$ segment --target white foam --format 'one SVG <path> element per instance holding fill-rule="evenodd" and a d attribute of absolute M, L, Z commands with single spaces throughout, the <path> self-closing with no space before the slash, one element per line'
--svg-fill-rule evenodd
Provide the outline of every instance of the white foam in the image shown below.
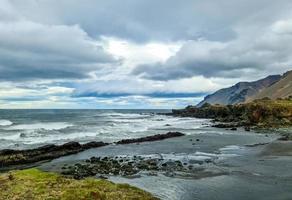
<path fill-rule="evenodd" d="M 218 149 L 221 151 L 230 151 L 239 150 L 243 148 L 236 145 L 228 145 L 230 146 L 225 146 L 225 147 Z"/>
<path fill-rule="evenodd" d="M 22 124 L 9 127 L 6 128 L 6 130 L 35 130 L 39 129 L 50 130 L 59 130 L 67 128 L 73 126 L 73 124 L 71 124 L 64 122 L 52 122 L 48 123 L 42 123 L 26 124 Z"/>
<path fill-rule="evenodd" d="M 9 126 L 13 124 L 14 123 L 9 120 L 0 120 L 0 126 Z"/>

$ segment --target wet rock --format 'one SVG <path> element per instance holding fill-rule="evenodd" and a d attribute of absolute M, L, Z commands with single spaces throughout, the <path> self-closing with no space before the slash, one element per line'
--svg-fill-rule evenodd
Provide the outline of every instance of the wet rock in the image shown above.
<path fill-rule="evenodd" d="M 122 176 L 128 178 L 134 178 L 139 176 L 140 172 L 146 172 L 151 175 L 157 175 L 157 172 L 165 172 L 186 171 L 190 170 L 185 166 L 188 166 L 188 162 L 183 164 L 180 160 L 168 160 L 166 161 L 162 159 L 156 158 L 146 158 L 136 156 L 134 157 L 124 157 L 122 160 L 121 157 L 94 157 L 90 158 L 90 162 L 77 163 L 72 166 L 66 168 L 62 168 L 62 174 L 73 177 L 73 178 L 80 179 L 90 176 L 101 175 L 106 175 Z"/>
<path fill-rule="evenodd" d="M 136 139 L 127 139 L 116 142 L 116 144 L 124 144 L 139 143 L 144 142 L 157 141 L 166 139 L 176 137 L 184 136 L 185 134 L 178 132 L 169 132 L 165 134 L 159 134 L 151 136 L 144 137 Z"/>
<path fill-rule="evenodd" d="M 85 149 L 96 148 L 108 145 L 110 144 L 102 142 L 98 142 L 92 141 L 94 142 L 90 142 L 82 145 L 82 148 Z"/>
<path fill-rule="evenodd" d="M 249 131 L 247 132 L 251 131 L 250 127 L 248 126 L 246 126 L 244 127 L 245 131 Z"/>
<path fill-rule="evenodd" d="M 18 136 L 22 138 L 26 137 L 26 134 L 25 133 L 22 133 Z"/>
<path fill-rule="evenodd" d="M 290 139 L 288 135 L 285 135 L 283 136 L 277 139 L 280 141 L 289 141 Z"/>
<path fill-rule="evenodd" d="M 92 142 L 84 144 L 83 145 L 77 142 L 69 142 L 62 145 L 54 145 L 52 144 L 43 146 L 38 148 L 26 150 L 8 150 L 10 149 L 0 151 L 0 165 L 3 167 L 14 165 L 25 164 L 33 163 L 45 160 L 50 160 L 64 156 L 77 153 L 85 150 L 91 148 L 95 148 L 108 145 L 107 143 L 99 142 Z"/>

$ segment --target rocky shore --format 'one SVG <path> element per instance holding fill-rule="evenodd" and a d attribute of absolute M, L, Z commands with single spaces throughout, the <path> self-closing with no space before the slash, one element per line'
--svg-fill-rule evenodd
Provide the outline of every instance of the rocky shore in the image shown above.
<path fill-rule="evenodd" d="M 61 173 L 64 175 L 78 179 L 82 179 L 87 177 L 96 176 L 103 178 L 107 178 L 107 176 L 120 176 L 128 178 L 138 178 L 140 173 L 145 172 L 151 176 L 157 176 L 157 173 L 160 172 L 167 176 L 174 176 L 178 173 L 187 173 L 196 174 L 194 173 L 200 171 L 202 177 L 203 168 L 197 167 L 205 163 L 210 163 L 213 161 L 208 159 L 199 161 L 193 163 L 183 162 L 179 160 L 166 160 L 162 157 L 158 158 L 152 157 L 144 157 L 135 155 L 135 156 L 96 157 L 92 157 L 84 162 L 80 162 L 70 165 L 65 164 L 62 168 Z"/>
<path fill-rule="evenodd" d="M 215 123 L 213 127 L 224 128 L 230 128 L 243 127 L 248 131 L 252 128 L 271 128 L 292 127 L 292 99 L 280 99 L 275 101 L 267 99 L 261 99 L 249 103 L 232 105 L 212 105 L 207 103 L 200 107 L 193 106 L 189 106 L 184 109 L 178 110 L 173 110 L 169 115 L 177 116 L 181 117 L 185 117 L 206 118 L 213 119 Z"/>
<path fill-rule="evenodd" d="M 47 160 L 50 160 L 64 156 L 77 153 L 88 149 L 101 147 L 109 145 L 111 143 L 98 142 L 94 142 L 84 143 L 86 144 L 81 144 L 77 142 L 71 142 L 61 145 L 46 145 L 35 149 L 23 150 L 14 150 L 8 149 L 0 150 L 0 168 L 16 165 L 20 165 L 34 163 Z M 117 144 L 124 144 L 137 143 L 155 141 L 176 137 L 182 136 L 185 134 L 178 132 L 169 132 L 165 134 L 160 134 L 134 139 L 130 139 L 122 140 L 115 143 Z"/>
<path fill-rule="evenodd" d="M 0 151 L 0 165 L 1 167 L 5 167 L 13 165 L 19 165 L 24 164 L 33 163 L 45 160 L 49 160 L 68 155 L 73 154 L 92 148 L 96 148 L 108 145 L 108 143 L 100 142 L 90 142 L 85 144 L 81 144 L 77 142 L 70 142 L 59 146 L 57 145 L 46 145 L 35 149 L 23 150 L 17 150 L 5 149 Z"/>

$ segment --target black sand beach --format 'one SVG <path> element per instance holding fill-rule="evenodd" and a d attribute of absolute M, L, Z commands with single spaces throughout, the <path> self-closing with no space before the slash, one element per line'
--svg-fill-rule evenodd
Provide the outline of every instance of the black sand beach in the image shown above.
<path fill-rule="evenodd" d="M 290 169 L 292 165 L 291 158 L 286 156 L 291 154 L 291 142 L 279 142 L 275 140 L 280 136 L 272 134 L 267 135 L 248 132 L 242 130 L 234 131 L 212 128 L 202 128 L 202 133 L 159 141 L 138 144 L 116 145 L 111 145 L 95 149 L 91 149 L 74 155 L 63 157 L 41 165 L 37 168 L 47 171 L 62 172 L 64 166 L 69 165 L 73 166 L 77 163 L 85 163 L 84 161 L 92 157 L 113 157 L 122 157 L 130 160 L 139 155 L 145 159 L 160 158 L 162 163 L 165 162 L 180 161 L 187 166 L 192 166 L 192 170 L 186 171 L 177 171 L 170 168 L 163 170 L 143 170 L 132 176 L 127 177 L 123 176 L 105 175 L 97 174 L 96 177 L 108 178 L 110 180 L 120 183 L 128 183 L 143 189 L 152 193 L 159 198 L 167 200 L 178 199 L 186 200 L 197 199 L 217 199 L 221 200 L 236 199 L 244 200 L 249 199 L 288 199 L 292 197 L 291 184 L 292 186 L 292 173 Z"/>

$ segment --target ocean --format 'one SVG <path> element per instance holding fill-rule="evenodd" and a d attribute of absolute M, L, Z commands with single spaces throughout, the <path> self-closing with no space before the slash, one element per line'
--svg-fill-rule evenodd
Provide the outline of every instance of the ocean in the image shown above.
<path fill-rule="evenodd" d="M 62 144 L 71 141 L 76 141 L 82 143 L 93 141 L 113 142 L 127 138 L 135 138 L 164 133 L 171 131 L 182 131 L 185 133 L 190 134 L 198 128 L 206 125 L 210 121 L 205 119 L 195 121 L 191 118 L 175 118 L 170 116 L 160 115 L 156 114 L 170 112 L 170 110 L 0 110 L 0 149 L 4 149 L 8 148 L 15 149 L 22 149 L 33 148 L 47 144 Z"/>

